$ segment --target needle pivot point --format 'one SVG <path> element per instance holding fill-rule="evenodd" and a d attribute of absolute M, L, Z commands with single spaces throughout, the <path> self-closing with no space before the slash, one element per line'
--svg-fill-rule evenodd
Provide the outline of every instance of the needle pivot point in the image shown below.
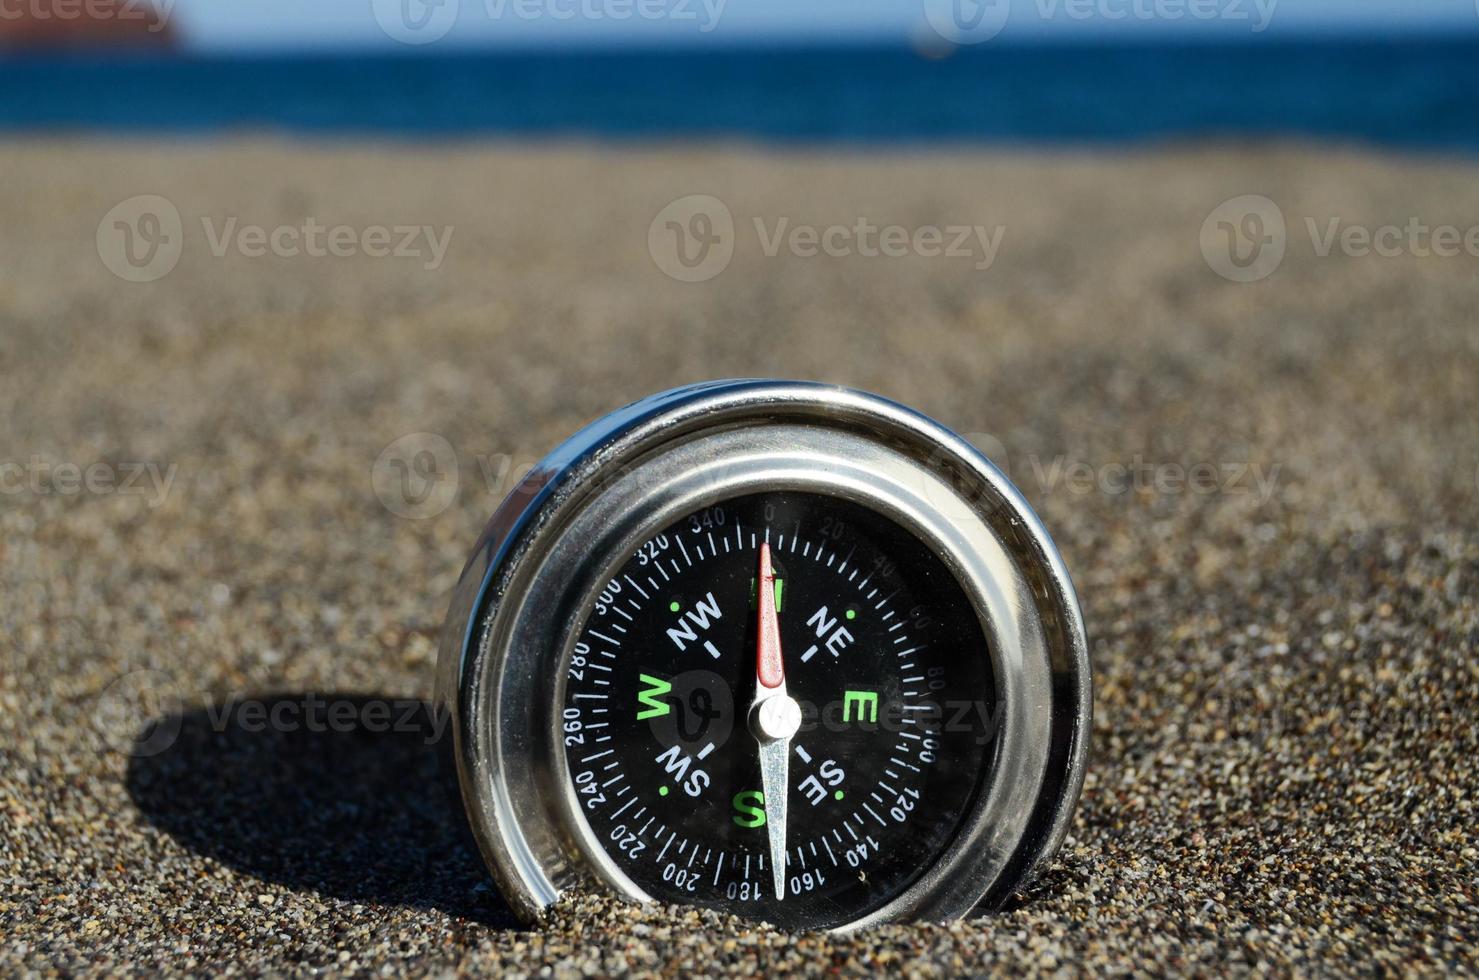
<path fill-rule="evenodd" d="M 757 738 L 768 741 L 791 739 L 799 730 L 802 720 L 802 714 L 800 706 L 796 700 L 787 695 L 782 694 L 764 699 L 758 703 L 752 717 L 752 724 Z"/>

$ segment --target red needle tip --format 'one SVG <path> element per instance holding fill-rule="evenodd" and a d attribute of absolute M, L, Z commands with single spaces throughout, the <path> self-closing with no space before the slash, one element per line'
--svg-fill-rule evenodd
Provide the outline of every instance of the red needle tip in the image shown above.
<path fill-rule="evenodd" d="M 763 688 L 778 688 L 784 683 L 784 671 L 778 623 L 775 606 L 774 572 L 768 543 L 761 543 L 759 553 L 759 566 L 757 586 L 758 627 L 757 634 L 757 680 Z"/>

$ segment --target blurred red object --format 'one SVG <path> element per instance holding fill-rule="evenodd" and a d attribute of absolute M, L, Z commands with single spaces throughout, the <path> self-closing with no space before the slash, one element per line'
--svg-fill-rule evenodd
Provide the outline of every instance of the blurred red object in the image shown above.
<path fill-rule="evenodd" d="M 0 51 L 117 48 L 168 48 L 174 45 L 176 37 L 168 16 L 172 3 L 162 9 L 147 0 L 0 0 Z"/>

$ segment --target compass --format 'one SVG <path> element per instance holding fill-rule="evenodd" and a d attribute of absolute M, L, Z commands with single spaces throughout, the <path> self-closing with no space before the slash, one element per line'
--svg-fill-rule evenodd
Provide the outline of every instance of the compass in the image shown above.
<path fill-rule="evenodd" d="M 603 888 L 630 899 L 706 906 L 795 930 L 852 929 L 883 921 L 952 918 L 1002 903 L 1054 854 L 1064 835 L 1081 786 L 1089 726 L 1090 674 L 1081 616 L 1064 564 L 1039 521 L 1005 477 L 965 440 L 915 411 L 866 393 L 815 383 L 743 379 L 690 386 L 649 397 L 588 425 L 540 463 L 497 509 L 462 574 L 447 619 L 438 666 L 438 704 L 450 714 L 455 777 L 477 844 L 508 902 L 530 919 L 573 886 Z"/>

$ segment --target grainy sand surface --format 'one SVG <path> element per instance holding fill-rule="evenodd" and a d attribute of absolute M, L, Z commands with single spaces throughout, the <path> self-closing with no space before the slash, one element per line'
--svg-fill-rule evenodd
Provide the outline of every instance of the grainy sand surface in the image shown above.
<path fill-rule="evenodd" d="M 1479 582 L 1479 258 L 1317 254 L 1306 226 L 1479 223 L 1479 166 L 1316 148 L 1177 148 L 1108 154 L 968 152 L 829 155 L 714 149 L 308 147 L 252 143 L 46 143 L 0 146 L 0 463 L 0 749 L 0 973 L 93 971 L 671 973 L 1094 971 L 1476 972 Z M 1050 871 L 1007 911 L 954 925 L 893 927 L 844 939 L 786 935 L 704 913 L 647 911 L 581 898 L 533 929 L 515 925 L 462 842 L 420 731 L 266 732 L 236 709 L 222 721 L 210 712 L 233 696 L 273 705 L 425 697 L 445 598 L 500 490 L 503 461 L 524 466 L 582 422 L 644 393 L 693 380 L 738 374 L 823 378 L 892 395 L 970 433 L 1006 464 L 1061 546 L 1080 591 L 1097 674 L 1094 760 L 1067 844 Z M 764 255 L 753 219 L 765 224 L 1004 225 L 998 256 L 986 271 L 973 258 Z M 214 255 L 202 220 L 271 226 L 453 225 L 445 260 Z M 1264 281 L 1234 284 L 1212 272 L 1198 247 L 1204 218 L 1223 200 L 1252 192 L 1277 201 L 1289 227 L 1284 263 Z M 692 192 L 722 198 L 738 229 L 734 260 L 706 283 L 672 281 L 648 254 L 648 226 L 664 204 Z M 183 251 L 174 270 L 153 283 L 125 282 L 108 271 L 95 244 L 105 212 L 136 194 L 165 194 L 182 216 Z M 374 475 L 382 450 L 409 432 L 445 437 L 460 466 L 445 508 L 419 520 L 397 515 Z M 123 479 L 141 462 L 175 474 L 169 488 L 79 489 L 61 463 Z M 1193 491 L 1175 477 L 1200 462 L 1217 467 Z"/>

